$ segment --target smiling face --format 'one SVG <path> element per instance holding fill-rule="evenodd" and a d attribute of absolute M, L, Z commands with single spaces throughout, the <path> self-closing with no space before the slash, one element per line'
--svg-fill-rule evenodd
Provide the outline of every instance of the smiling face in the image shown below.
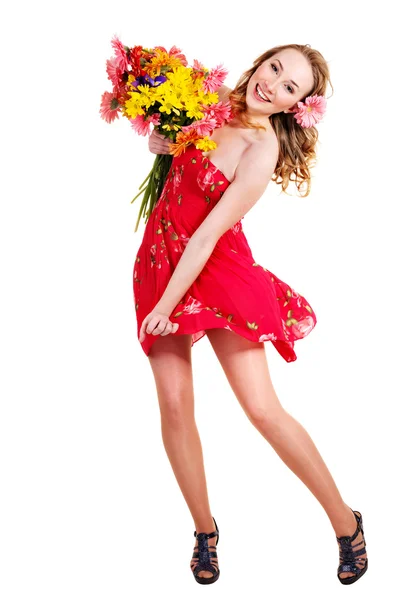
<path fill-rule="evenodd" d="M 312 70 L 309 62 L 300 52 L 292 48 L 280 51 L 262 63 L 256 70 L 248 82 L 246 94 L 247 113 L 253 120 L 265 125 L 270 115 L 281 112 L 287 113 L 297 102 L 305 98 L 313 88 L 314 82 Z M 258 90 L 264 98 L 258 97 Z"/>

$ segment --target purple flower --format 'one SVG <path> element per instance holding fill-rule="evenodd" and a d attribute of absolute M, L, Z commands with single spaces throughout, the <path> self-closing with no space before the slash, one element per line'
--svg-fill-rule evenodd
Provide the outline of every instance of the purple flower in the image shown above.
<path fill-rule="evenodd" d="M 146 75 L 142 76 L 138 76 L 134 82 L 131 83 L 136 87 L 140 85 L 148 85 L 151 87 L 157 87 L 166 81 L 167 78 L 165 76 L 161 75 L 158 76 L 153 79 L 149 75 Z"/>

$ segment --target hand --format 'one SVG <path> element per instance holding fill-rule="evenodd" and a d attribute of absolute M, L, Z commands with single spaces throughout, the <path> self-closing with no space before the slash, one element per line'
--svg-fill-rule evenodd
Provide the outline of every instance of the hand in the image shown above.
<path fill-rule="evenodd" d="M 160 134 L 158 130 L 154 129 L 149 137 L 149 148 L 150 152 L 157 154 L 170 154 L 169 147 L 172 142 L 164 135 Z"/>
<path fill-rule="evenodd" d="M 165 314 L 158 311 L 154 308 L 145 318 L 142 323 L 140 330 L 139 340 L 140 342 L 144 341 L 146 334 L 160 335 L 164 336 L 177 331 L 179 327 L 179 324 L 173 323 L 169 320 L 169 316 Z"/>

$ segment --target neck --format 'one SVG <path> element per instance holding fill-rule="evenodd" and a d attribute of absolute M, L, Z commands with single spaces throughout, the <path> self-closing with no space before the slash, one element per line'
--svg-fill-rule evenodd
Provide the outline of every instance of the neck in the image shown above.
<path fill-rule="evenodd" d="M 261 116 L 256 113 L 252 113 L 249 109 L 245 111 L 246 116 L 251 119 L 253 123 L 261 125 L 265 127 L 267 127 L 271 126 L 270 119 L 269 121 L 269 116 Z"/>

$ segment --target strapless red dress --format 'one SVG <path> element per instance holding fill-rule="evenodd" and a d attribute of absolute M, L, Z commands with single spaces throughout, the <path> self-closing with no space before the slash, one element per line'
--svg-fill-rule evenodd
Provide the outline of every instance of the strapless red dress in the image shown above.
<path fill-rule="evenodd" d="M 193 334 L 191 346 L 203 337 L 207 329 L 222 328 L 255 342 L 271 342 L 282 357 L 288 362 L 295 361 L 294 342 L 308 335 L 316 324 L 316 317 L 312 308 L 305 298 L 267 269 L 255 261 L 242 228 L 242 219 L 220 237 L 203 269 L 168 317 L 173 322 L 180 323 L 177 332 L 169 335 Z M 137 253 L 133 273 L 133 282 L 138 338 L 143 320 L 159 301 L 191 236 L 217 203 L 231 183 L 219 169 L 192 144 L 182 155 L 174 158 L 162 192 L 146 224 L 142 241 Z M 160 336 L 147 334 L 141 346 L 147 356 L 152 345 Z"/>

